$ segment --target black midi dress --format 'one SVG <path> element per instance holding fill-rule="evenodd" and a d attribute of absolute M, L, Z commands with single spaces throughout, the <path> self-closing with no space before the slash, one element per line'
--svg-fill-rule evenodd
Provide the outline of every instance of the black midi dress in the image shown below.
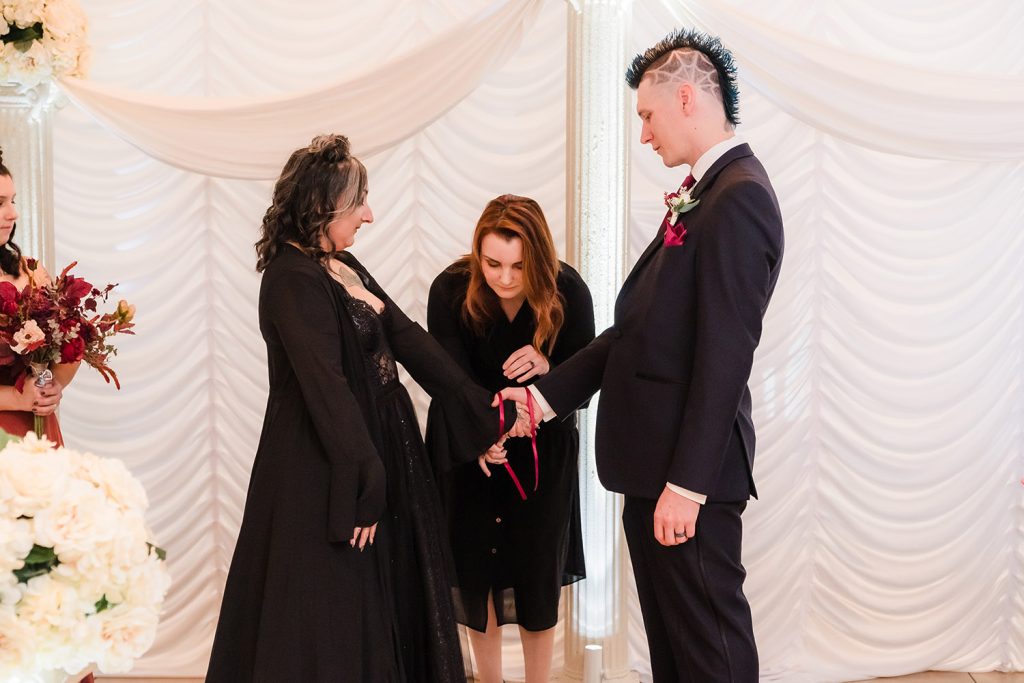
<path fill-rule="evenodd" d="M 267 345 L 270 386 L 266 416 L 252 471 L 240 532 L 228 575 L 207 678 L 208 683 L 255 681 L 366 682 L 465 680 L 451 591 L 452 562 L 444 540 L 440 503 L 408 393 L 398 380 L 396 359 L 431 393 L 439 396 L 469 450 L 494 442 L 498 412 L 489 407 L 491 394 L 475 385 L 420 326 L 410 321 L 350 254 L 340 255 L 386 305 L 381 313 L 353 297 L 318 264 L 294 248 L 284 246 L 264 272 L 259 302 L 260 326 Z M 348 545 L 354 528 L 379 522 L 374 544 L 361 551 Z"/>
<path fill-rule="evenodd" d="M 506 440 L 507 458 L 528 497 L 524 500 L 503 466 L 490 466 L 492 477 L 486 477 L 475 462 L 453 465 L 447 455 L 454 436 L 448 433 L 444 405 L 434 400 L 428 417 L 427 442 L 435 468 L 446 472 L 440 475 L 458 581 L 459 621 L 480 632 L 486 629 L 488 595 L 493 593 L 498 624 L 515 623 L 532 632 L 556 626 L 561 587 L 585 577 L 577 468 L 579 440 L 575 414 L 543 423 L 537 433 L 539 484 L 534 492 L 535 464 L 529 437 Z M 428 330 L 482 387 L 494 392 L 517 383 L 503 376 L 502 365 L 513 352 L 531 343 L 536 326 L 533 311 L 525 301 L 513 321 L 502 315 L 480 337 L 465 323 L 461 313 L 469 279 L 468 271 L 458 262 L 439 274 L 431 288 L 428 305 Z M 594 318 L 591 294 L 578 273 L 563 262 L 555 284 L 563 300 L 565 318 L 549 360 L 553 368 L 594 339 Z"/>

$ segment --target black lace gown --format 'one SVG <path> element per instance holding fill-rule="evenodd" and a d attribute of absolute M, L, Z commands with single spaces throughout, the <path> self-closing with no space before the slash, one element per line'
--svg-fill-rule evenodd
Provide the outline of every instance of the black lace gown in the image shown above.
<path fill-rule="evenodd" d="M 349 253 L 340 256 L 385 304 L 380 314 L 353 297 L 318 264 L 294 248 L 284 246 L 264 272 L 260 295 L 260 328 L 267 345 L 270 390 L 264 424 L 253 465 L 240 531 L 228 574 L 206 682 L 217 683 L 300 681 L 304 683 L 454 682 L 466 680 L 454 614 L 451 573 L 438 497 L 409 395 L 398 381 L 396 361 L 432 396 L 443 403 L 464 443 L 456 458 L 469 459 L 495 441 L 498 417 L 489 392 L 475 385 L 423 328 L 409 319 Z M 378 523 L 376 542 L 361 552 L 348 544 L 354 527 Z"/>
<path fill-rule="evenodd" d="M 378 529 L 377 542 L 387 542 L 389 561 L 385 572 L 391 587 L 392 607 L 396 616 L 395 629 L 399 657 L 406 681 L 462 681 L 466 678 L 450 591 L 453 571 L 450 555 L 442 533 L 442 515 L 439 498 L 425 451 L 410 396 L 399 380 L 397 367 L 380 317 L 370 304 L 349 295 L 342 285 L 335 282 L 356 330 L 381 426 L 384 447 L 380 450 L 387 476 L 387 512 Z"/>

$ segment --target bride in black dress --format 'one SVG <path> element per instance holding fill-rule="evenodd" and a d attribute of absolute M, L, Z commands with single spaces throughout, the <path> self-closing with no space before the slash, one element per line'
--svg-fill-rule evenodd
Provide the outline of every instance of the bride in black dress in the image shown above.
<path fill-rule="evenodd" d="M 528 683 L 548 681 L 561 587 L 585 576 L 581 536 L 577 468 L 578 438 L 575 416 L 545 423 L 537 433 L 538 458 L 535 464 L 530 438 L 508 439 L 503 447 L 480 455 L 480 462 L 451 466 L 449 453 L 451 439 L 445 424 L 446 407 L 435 399 L 430 408 L 427 439 L 433 460 L 450 469 L 444 487 L 463 610 L 459 620 L 469 626 L 479 682 L 501 682 L 501 624 L 516 623 L 520 629 Z M 594 316 L 590 292 L 577 271 L 559 262 L 543 212 L 535 200 L 506 194 L 491 201 L 480 216 L 473 238 L 471 253 L 438 275 L 431 288 L 428 305 L 428 329 L 471 376 L 484 387 L 495 392 L 517 381 L 522 384 L 544 373 L 588 344 L 594 338 Z M 506 459 L 519 483 L 503 468 Z"/>
<path fill-rule="evenodd" d="M 242 524 L 228 576 L 207 677 L 208 683 L 255 681 L 352 682 L 465 681 L 450 585 L 451 562 L 444 543 L 439 501 L 409 396 L 398 380 L 396 360 L 432 395 L 442 401 L 465 450 L 455 457 L 473 459 L 497 438 L 498 412 L 490 407 L 491 394 L 473 383 L 420 326 L 409 320 L 348 251 L 361 224 L 372 222 L 365 167 L 350 154 L 347 138 L 326 134 L 292 154 L 279 179 L 257 243 L 258 269 L 263 272 L 259 301 L 260 328 L 267 345 L 270 390 L 263 429 L 253 465 Z"/>

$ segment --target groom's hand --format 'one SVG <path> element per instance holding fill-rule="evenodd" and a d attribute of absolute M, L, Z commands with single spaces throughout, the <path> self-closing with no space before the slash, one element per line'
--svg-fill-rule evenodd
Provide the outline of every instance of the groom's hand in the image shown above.
<path fill-rule="evenodd" d="M 525 407 L 527 400 L 527 389 L 524 387 L 510 387 L 502 390 L 501 395 L 504 400 L 512 400 Z M 492 407 L 497 407 L 499 404 L 499 397 L 496 393 L 492 402 Z"/>
<path fill-rule="evenodd" d="M 507 436 L 514 437 L 531 436 L 531 427 L 535 430 L 543 419 L 538 405 L 534 401 L 532 426 L 527 405 L 529 389 L 521 387 L 511 387 L 502 390 L 501 395 L 505 400 L 512 400 L 516 402 L 517 416 L 512 428 L 507 432 Z M 492 407 L 498 407 L 499 401 L 497 393 L 492 402 Z"/>
<path fill-rule="evenodd" d="M 696 532 L 696 523 L 700 508 L 700 504 L 671 490 L 666 486 L 658 500 L 653 518 L 654 536 L 662 545 L 669 546 L 679 545 L 694 537 Z"/>

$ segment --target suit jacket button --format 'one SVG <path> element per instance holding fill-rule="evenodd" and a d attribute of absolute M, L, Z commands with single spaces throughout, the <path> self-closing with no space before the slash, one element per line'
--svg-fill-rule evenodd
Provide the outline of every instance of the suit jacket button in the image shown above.
<path fill-rule="evenodd" d="M 495 524 L 500 524 L 502 521 L 501 517 L 496 517 L 495 522 L 497 523 Z"/>
<path fill-rule="evenodd" d="M 496 555 L 498 551 L 497 550 L 496 548 L 492 548 L 491 550 L 491 554 L 494 555 Z"/>

